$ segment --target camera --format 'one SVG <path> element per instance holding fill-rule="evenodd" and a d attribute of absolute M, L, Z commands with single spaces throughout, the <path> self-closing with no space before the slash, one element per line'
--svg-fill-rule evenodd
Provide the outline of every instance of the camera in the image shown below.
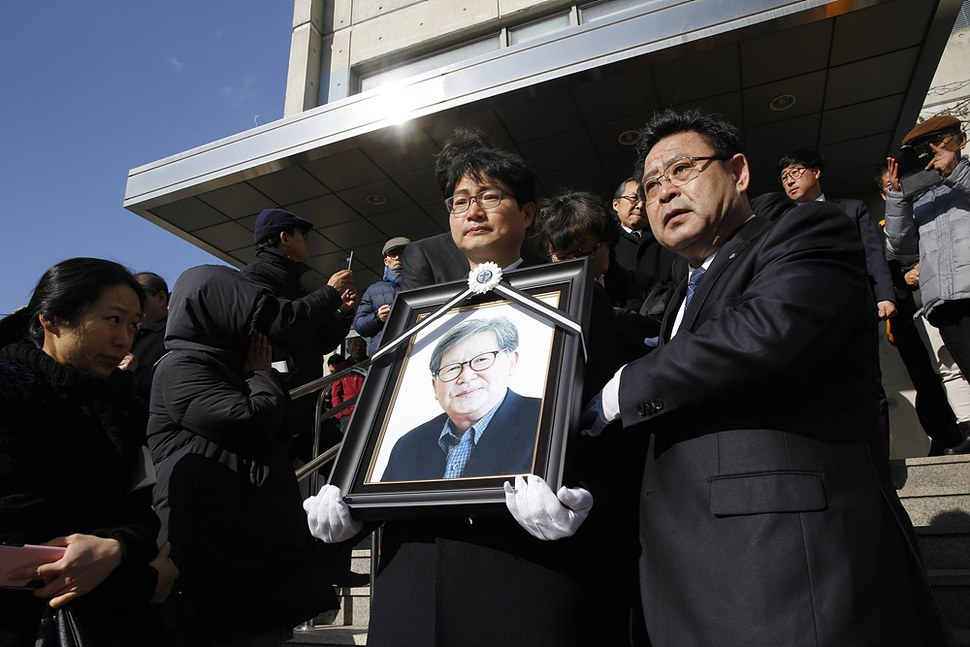
<path fill-rule="evenodd" d="M 895 158 L 899 166 L 899 179 L 903 195 L 909 197 L 943 182 L 943 175 L 936 169 L 926 169 L 935 154 L 929 143 L 922 143 L 915 146 L 909 145 L 903 145 L 900 149 L 900 155 Z"/>

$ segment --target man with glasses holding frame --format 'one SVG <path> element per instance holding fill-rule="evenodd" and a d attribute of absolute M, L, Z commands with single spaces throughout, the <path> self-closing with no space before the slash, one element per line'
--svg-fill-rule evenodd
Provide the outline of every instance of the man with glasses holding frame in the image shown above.
<path fill-rule="evenodd" d="M 699 647 L 713 645 L 838 645 L 842 647 L 947 645 L 946 630 L 918 557 L 913 529 L 890 481 L 887 451 L 880 436 L 874 392 L 877 348 L 862 244 L 854 227 L 833 205 L 814 202 L 797 206 L 774 223 L 753 213 L 747 195 L 751 171 L 737 129 L 718 115 L 667 110 L 655 115 L 643 130 L 637 152 L 641 199 L 656 240 L 688 260 L 692 274 L 673 296 L 661 329 L 661 345 L 654 352 L 621 368 L 588 408 L 586 434 L 643 433 L 650 440 L 640 499 L 640 590 L 650 644 L 654 647 Z M 618 420 L 626 430 L 606 427 Z"/>
<path fill-rule="evenodd" d="M 440 339 L 433 350 L 430 363 L 435 399 L 445 413 L 405 434 L 394 446 L 381 482 L 401 481 L 530 473 L 532 469 L 541 403 L 539 398 L 524 398 L 507 387 L 519 359 L 519 336 L 517 328 L 507 317 L 499 316 L 489 319 L 472 319 L 459 324 Z"/>
<path fill-rule="evenodd" d="M 445 206 L 450 216 L 448 220 L 449 232 L 411 243 L 405 248 L 402 290 L 466 279 L 471 268 L 490 260 L 506 270 L 538 264 L 543 261 L 523 243 L 536 211 L 535 173 L 520 156 L 497 149 L 482 131 L 460 128 L 454 132 L 436 166 L 436 178 L 445 200 Z"/>

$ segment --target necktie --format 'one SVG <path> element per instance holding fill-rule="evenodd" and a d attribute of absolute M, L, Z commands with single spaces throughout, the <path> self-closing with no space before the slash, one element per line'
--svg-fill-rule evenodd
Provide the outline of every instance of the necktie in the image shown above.
<path fill-rule="evenodd" d="M 689 279 L 687 287 L 687 292 L 685 302 L 685 312 L 689 305 L 693 295 L 702 277 L 706 271 L 706 269 L 702 267 L 697 269 L 692 270 Z"/>

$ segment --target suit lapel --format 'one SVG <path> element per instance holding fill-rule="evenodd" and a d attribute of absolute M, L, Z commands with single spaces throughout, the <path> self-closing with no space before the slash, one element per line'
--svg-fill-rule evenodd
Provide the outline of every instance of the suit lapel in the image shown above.
<path fill-rule="evenodd" d="M 718 279 L 751 242 L 771 224 L 770 220 L 759 216 L 755 216 L 746 222 L 718 251 L 711 265 L 695 291 L 680 328 L 693 330 L 701 308 Z"/>

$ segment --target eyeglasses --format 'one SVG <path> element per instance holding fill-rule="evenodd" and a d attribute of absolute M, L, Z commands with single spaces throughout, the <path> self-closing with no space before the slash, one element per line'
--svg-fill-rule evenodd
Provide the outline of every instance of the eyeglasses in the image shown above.
<path fill-rule="evenodd" d="M 516 195 L 497 189 L 487 189 L 474 196 L 457 194 L 445 200 L 445 204 L 452 216 L 458 216 L 466 212 L 470 207 L 473 201 L 483 210 L 493 210 L 500 206 L 504 197 L 509 197 L 516 200 Z"/>
<path fill-rule="evenodd" d="M 464 366 L 469 366 L 474 372 L 480 372 L 488 369 L 493 365 L 498 354 L 503 352 L 504 348 L 499 350 L 490 351 L 480 354 L 465 362 L 450 364 L 440 368 L 434 375 L 442 382 L 448 382 L 456 380 L 463 371 Z"/>
<path fill-rule="evenodd" d="M 883 191 L 888 193 L 889 191 L 894 190 L 894 185 L 890 182 L 886 182 L 882 187 Z"/>
<path fill-rule="evenodd" d="M 805 167 L 795 167 L 797 168 L 786 169 L 782 172 L 779 178 L 780 183 L 784 184 L 786 182 L 790 179 L 797 181 L 809 169 Z"/>
<path fill-rule="evenodd" d="M 672 186 L 680 187 L 694 180 L 704 169 L 697 163 L 701 161 L 726 161 L 729 157 L 717 156 L 695 156 L 677 159 L 670 163 L 664 170 L 664 174 L 646 179 L 638 189 L 638 199 L 645 207 L 658 199 L 661 191 L 661 180 L 666 179 Z"/>
<path fill-rule="evenodd" d="M 551 252 L 550 255 L 551 259 L 555 262 L 591 256 L 597 251 L 602 244 L 602 241 L 593 246 L 579 248 L 572 250 L 568 250 Z"/>
<path fill-rule="evenodd" d="M 629 201 L 634 205 L 640 201 L 640 198 L 634 194 L 628 195 L 621 195 L 618 199 L 625 199 Z"/>

